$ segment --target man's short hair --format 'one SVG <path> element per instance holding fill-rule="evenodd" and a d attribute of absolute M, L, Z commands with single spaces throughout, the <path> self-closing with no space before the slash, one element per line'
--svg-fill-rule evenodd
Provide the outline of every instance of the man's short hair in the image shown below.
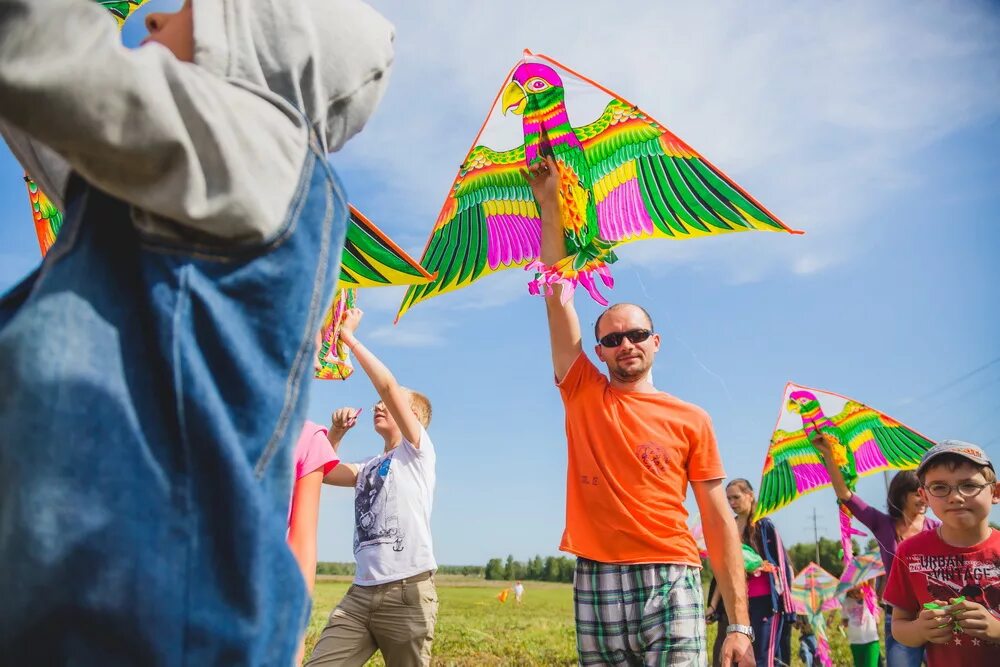
<path fill-rule="evenodd" d="M 654 330 L 653 323 L 651 317 L 646 309 L 638 304 L 624 302 L 614 304 L 605 309 L 598 317 L 594 325 L 594 331 L 595 339 L 599 339 L 599 324 L 601 320 L 607 313 L 629 307 L 633 307 L 640 310 L 648 321 L 650 331 Z"/>
<path fill-rule="evenodd" d="M 426 395 L 411 389 L 406 389 L 410 397 L 410 404 L 418 419 L 425 429 L 429 427 L 432 415 L 432 409 L 431 404 Z"/>
<path fill-rule="evenodd" d="M 953 471 L 961 465 L 966 464 L 974 468 L 983 475 L 987 483 L 995 483 L 997 479 L 994 469 L 987 465 L 978 464 L 961 455 L 948 453 L 939 455 L 929 462 L 919 471 L 918 476 L 920 483 L 924 483 L 927 473 L 932 470 L 939 467 L 947 467 L 948 471 Z"/>

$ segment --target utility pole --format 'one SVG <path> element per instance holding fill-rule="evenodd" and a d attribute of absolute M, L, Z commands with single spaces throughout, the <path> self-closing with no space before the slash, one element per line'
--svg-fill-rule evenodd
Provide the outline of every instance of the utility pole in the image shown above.
<path fill-rule="evenodd" d="M 884 470 L 883 473 L 886 492 L 888 495 L 888 492 L 890 484 L 890 479 L 888 470 Z"/>
<path fill-rule="evenodd" d="M 814 536 L 816 551 L 816 557 L 815 561 L 818 566 L 820 563 L 820 547 L 818 533 L 818 525 L 817 514 L 815 506 L 813 512 Z"/>

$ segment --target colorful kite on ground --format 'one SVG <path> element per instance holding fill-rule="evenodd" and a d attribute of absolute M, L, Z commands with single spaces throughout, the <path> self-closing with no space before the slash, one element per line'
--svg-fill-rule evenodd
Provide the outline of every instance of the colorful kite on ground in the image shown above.
<path fill-rule="evenodd" d="M 468 285 L 482 277 L 512 267 L 524 267 L 537 272 L 529 291 L 549 293 L 553 284 L 566 284 L 563 295 L 567 299 L 576 285 L 583 285 L 597 302 L 606 303 L 595 285 L 593 273 L 612 286 L 608 265 L 616 261 L 614 246 L 646 238 L 686 238 L 749 230 L 794 232 L 688 145 L 632 103 L 548 57 L 525 51 L 522 60 L 509 72 L 468 155 L 464 159 L 425 248 L 420 264 L 439 275 L 433 282 L 408 289 L 397 318 L 415 303 Z M 567 258 L 552 268 L 539 263 L 540 215 L 523 169 L 551 154 L 557 162 Z"/>
<path fill-rule="evenodd" d="M 792 594 L 796 607 L 796 613 L 805 615 L 814 629 L 817 638 L 820 660 L 828 667 L 832 665 L 829 644 L 826 632 L 825 612 L 837 609 L 841 606 L 837 596 L 838 579 L 812 561 L 792 581 Z"/>
<path fill-rule="evenodd" d="M 891 469 L 911 469 L 917 466 L 923 453 L 933 445 L 932 441 L 888 416 L 860 403 L 836 394 L 788 383 L 785 388 L 779 418 L 765 459 L 755 520 L 771 514 L 806 494 L 830 485 L 830 479 L 819 453 L 809 441 L 809 435 L 818 430 L 835 440 L 833 455 L 849 488 L 853 490 L 859 477 Z M 842 505 L 842 545 L 848 558 L 851 554 L 850 534 L 863 534 L 850 528 L 850 516 Z"/>
<path fill-rule="evenodd" d="M 356 289 L 361 288 L 395 286 L 425 283 L 434 278 L 354 207 L 350 207 L 350 222 L 346 236 L 336 294 L 319 333 L 318 352 L 315 365 L 315 377 L 319 379 L 346 379 L 353 371 L 346 347 L 339 340 L 340 323 L 344 312 L 356 306 Z"/>

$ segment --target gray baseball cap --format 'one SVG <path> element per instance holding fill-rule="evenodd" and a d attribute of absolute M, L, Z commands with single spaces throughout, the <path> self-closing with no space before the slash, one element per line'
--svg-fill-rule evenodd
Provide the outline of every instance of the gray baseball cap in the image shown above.
<path fill-rule="evenodd" d="M 936 458 L 945 454 L 950 454 L 960 456 L 978 465 L 984 465 L 994 469 L 993 465 L 983 449 L 977 445 L 959 440 L 945 440 L 938 443 L 925 452 L 916 471 L 917 476 Z"/>

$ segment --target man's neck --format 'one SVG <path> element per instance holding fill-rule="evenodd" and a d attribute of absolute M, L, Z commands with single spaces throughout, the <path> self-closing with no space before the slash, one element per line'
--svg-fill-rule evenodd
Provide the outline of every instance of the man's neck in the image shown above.
<path fill-rule="evenodd" d="M 619 378 L 610 373 L 610 384 L 612 388 L 622 392 L 649 393 L 657 393 L 658 391 L 654 386 L 652 382 L 650 373 L 648 373 L 635 380 L 627 380 Z"/>
<path fill-rule="evenodd" d="M 962 548 L 975 546 L 985 541 L 991 536 L 992 530 L 987 521 L 983 521 L 981 524 L 967 529 L 949 527 L 943 523 L 938 529 L 938 535 L 944 542 L 950 546 Z"/>

